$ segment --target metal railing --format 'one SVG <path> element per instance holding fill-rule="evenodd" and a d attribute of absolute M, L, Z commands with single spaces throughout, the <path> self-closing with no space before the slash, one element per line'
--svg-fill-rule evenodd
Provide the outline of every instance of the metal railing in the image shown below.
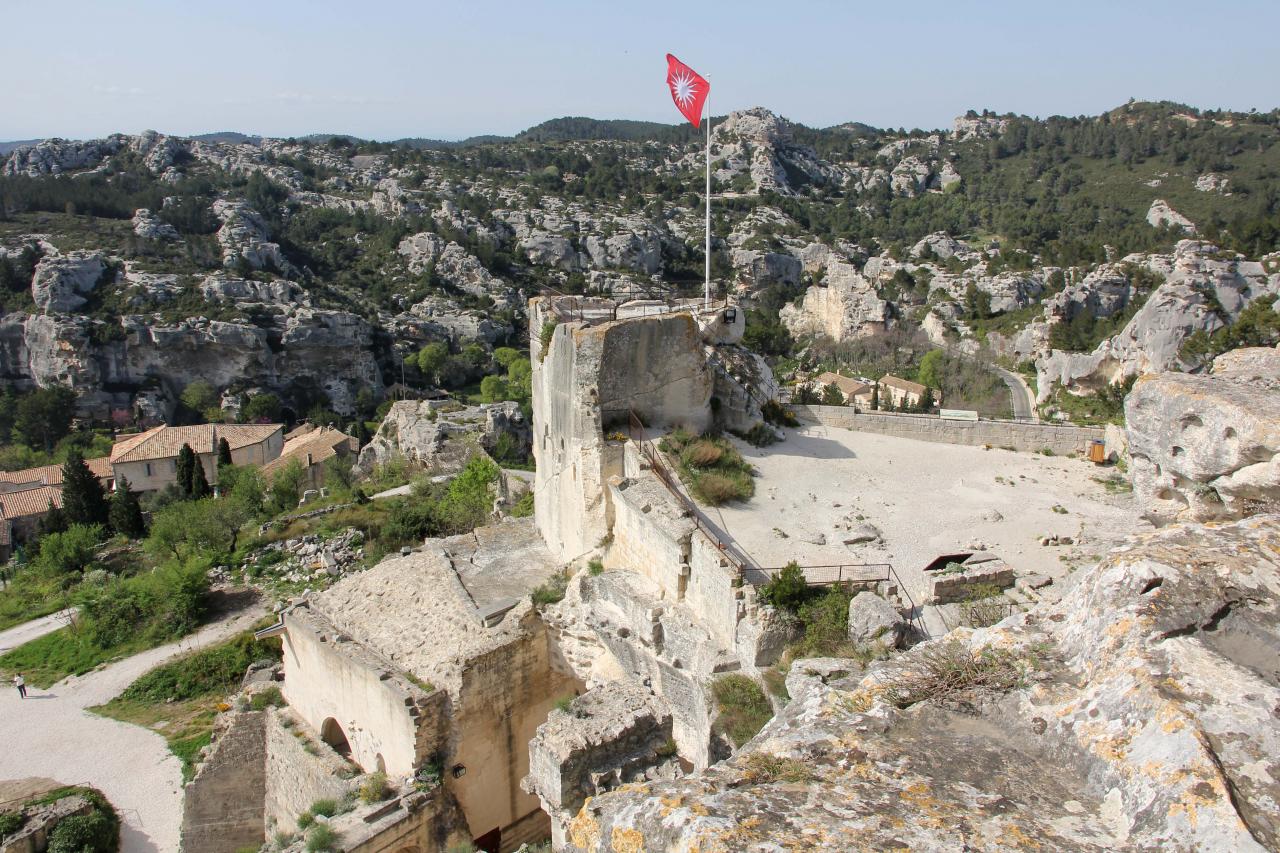
<path fill-rule="evenodd" d="M 890 582 L 893 577 L 892 565 L 886 563 L 854 564 L 800 566 L 808 586 L 827 586 L 840 584 L 863 585 L 873 585 Z M 758 586 L 767 583 L 787 567 L 770 567 L 768 568 L 753 568 L 748 571 L 746 578 L 748 582 Z"/>
<path fill-rule="evenodd" d="M 701 300 L 695 298 L 631 299 L 620 301 L 608 297 L 566 294 L 544 285 L 541 289 L 541 295 L 552 297 L 548 304 L 551 312 L 562 322 L 582 322 L 590 324 L 612 321 L 629 316 L 662 316 L 668 314 L 687 312 L 695 314 L 708 310 L 722 310 L 733 305 L 728 297 L 712 302 L 709 308 L 704 308 Z M 625 311 L 627 305 L 633 305 L 635 314 Z M 635 306 L 636 302 L 655 303 L 649 305 Z"/>

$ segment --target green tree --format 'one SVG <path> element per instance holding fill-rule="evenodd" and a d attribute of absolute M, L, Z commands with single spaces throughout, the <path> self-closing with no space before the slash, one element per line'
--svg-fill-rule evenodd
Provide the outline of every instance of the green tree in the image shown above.
<path fill-rule="evenodd" d="M 198 499 L 206 497 L 210 495 L 212 491 L 205 472 L 204 466 L 200 460 L 196 458 L 192 467 L 191 472 L 188 491 L 191 498 Z"/>
<path fill-rule="evenodd" d="M 145 523 L 137 493 L 131 491 L 127 478 L 121 476 L 116 479 L 115 489 L 109 501 L 109 520 L 111 528 L 116 532 L 131 539 L 141 539 L 145 534 Z"/>
<path fill-rule="evenodd" d="M 106 525 L 108 521 L 108 510 L 105 493 L 100 481 L 89 468 L 78 451 L 72 450 L 62 468 L 63 483 L 62 492 L 63 509 L 70 525 Z"/>
<path fill-rule="evenodd" d="M 493 352 L 493 357 L 494 361 L 505 369 L 510 367 L 513 362 L 522 357 L 519 351 L 510 347 L 498 347 Z"/>
<path fill-rule="evenodd" d="M 37 390 L 24 396 L 18 401 L 13 430 L 24 443 L 31 447 L 43 447 L 46 452 L 51 451 L 55 444 L 70 433 L 75 412 L 76 394 L 70 389 L 61 385 Z"/>
<path fill-rule="evenodd" d="M 917 381 L 921 384 L 931 387 L 941 387 L 942 383 L 941 371 L 944 361 L 944 354 L 942 350 L 931 350 L 922 357 L 917 373 Z"/>
<path fill-rule="evenodd" d="M 970 282 L 966 288 L 965 297 L 966 315 L 971 319 L 985 319 L 991 317 L 991 297 L 989 293 L 978 288 L 974 282 Z"/>
<path fill-rule="evenodd" d="M 483 401 L 487 403 L 499 402 L 507 399 L 508 392 L 507 384 L 501 377 L 490 375 L 483 378 L 480 384 L 480 393 Z"/>
<path fill-rule="evenodd" d="M 210 383 L 198 380 L 187 385 L 180 396 L 181 403 L 195 415 L 203 416 L 211 409 L 219 409 L 219 400 L 216 390 Z"/>
<path fill-rule="evenodd" d="M 184 443 L 179 452 L 176 461 L 176 484 L 183 497 L 191 497 L 191 489 L 194 470 L 198 463 L 196 456 L 189 444 Z"/>
<path fill-rule="evenodd" d="M 872 392 L 871 407 L 872 410 L 879 410 L 880 406 L 879 391 L 879 387 L 878 383 L 874 383 Z"/>
<path fill-rule="evenodd" d="M 37 525 L 37 536 L 42 539 L 51 534 L 63 532 L 70 526 L 66 514 L 62 509 L 50 501 L 46 512 Z"/>
<path fill-rule="evenodd" d="M 283 409 L 279 399 L 275 394 L 265 393 L 251 396 L 241 408 L 240 419 L 241 423 L 274 423 L 281 420 Z"/>
<path fill-rule="evenodd" d="M 269 492 L 271 511 L 276 514 L 296 508 L 300 498 L 305 472 L 299 460 L 293 459 L 272 476 Z"/>
<path fill-rule="evenodd" d="M 430 377 L 433 385 L 439 385 L 441 373 L 449 359 L 449 346 L 443 342 L 432 342 L 423 347 L 415 356 L 414 362 L 423 375 Z"/>
<path fill-rule="evenodd" d="M 217 454 L 217 463 L 220 468 L 225 465 L 232 465 L 233 461 L 230 448 L 229 443 L 225 437 L 219 439 Z"/>
<path fill-rule="evenodd" d="M 828 384 L 823 388 L 822 397 L 822 404 L 832 406 L 842 406 L 845 402 L 845 396 L 838 386 L 833 382 Z"/>
<path fill-rule="evenodd" d="M 809 591 L 806 578 L 796 562 L 792 561 L 760 588 L 761 597 L 768 603 L 775 607 L 795 613 L 808 597 Z"/>
<path fill-rule="evenodd" d="M 931 412 L 936 405 L 934 391 L 932 387 L 927 386 L 925 391 L 921 398 L 919 406 L 919 411 L 926 413 Z"/>
<path fill-rule="evenodd" d="M 41 538 L 35 564 L 38 570 L 49 577 L 60 577 L 73 574 L 81 574 L 94 564 L 97 547 L 103 536 L 103 528 L 96 525 L 71 525 L 63 532 L 51 533 Z"/>

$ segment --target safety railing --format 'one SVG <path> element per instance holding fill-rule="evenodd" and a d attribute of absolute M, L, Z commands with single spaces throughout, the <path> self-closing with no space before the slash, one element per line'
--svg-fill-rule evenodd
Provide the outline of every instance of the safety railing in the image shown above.
<path fill-rule="evenodd" d="M 889 582 L 892 578 L 892 566 L 886 563 L 871 564 L 808 565 L 799 567 L 803 573 L 808 586 L 827 586 L 839 584 L 870 585 Z M 754 585 L 766 584 L 787 567 L 770 567 L 768 568 L 754 568 L 748 571 L 746 580 Z"/>

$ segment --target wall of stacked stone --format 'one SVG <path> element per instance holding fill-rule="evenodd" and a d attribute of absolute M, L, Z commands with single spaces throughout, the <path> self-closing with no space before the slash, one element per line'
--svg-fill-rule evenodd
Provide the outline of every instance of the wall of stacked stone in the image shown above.
<path fill-rule="evenodd" d="M 792 408 L 800 419 L 833 427 L 941 443 L 977 446 L 1007 447 L 1026 452 L 1037 452 L 1047 449 L 1058 455 L 1082 454 L 1086 452 L 1090 441 L 1105 439 L 1103 428 L 1008 421 L 981 420 L 975 421 L 944 420 L 939 416 L 880 412 L 857 412 L 851 407 L 813 405 L 799 405 Z"/>
<path fill-rule="evenodd" d="M 650 579 L 660 587 L 666 600 L 678 601 L 683 593 L 689 560 L 690 537 L 695 528 L 693 521 L 683 515 L 683 509 L 660 481 L 652 473 L 644 472 L 636 480 L 620 480 L 616 478 L 608 485 L 612 514 L 612 541 L 604 561 L 606 568 L 632 571 Z"/>
<path fill-rule="evenodd" d="M 268 832 L 277 828 L 290 832 L 296 831 L 296 817 L 321 798 L 340 801 L 353 784 L 346 777 L 353 775 L 353 767 L 319 739 L 319 734 L 288 712 L 271 710 L 266 720 L 265 789 L 265 814 Z M 294 724 L 287 728 L 282 722 L 290 719 Z M 294 732 L 302 732 L 306 739 L 299 737 Z M 306 749 L 310 742 L 312 751 Z"/>
<path fill-rule="evenodd" d="M 184 853 L 224 853 L 229 850 L 260 846 L 265 838 L 264 802 L 266 790 L 264 753 L 266 748 L 266 712 L 236 710 L 218 719 L 212 749 L 192 780 L 185 788 L 180 844 Z"/>
<path fill-rule="evenodd" d="M 690 572 L 684 600 L 724 649 L 734 649 L 740 615 L 738 570 L 700 530 L 695 530 L 691 537 Z"/>

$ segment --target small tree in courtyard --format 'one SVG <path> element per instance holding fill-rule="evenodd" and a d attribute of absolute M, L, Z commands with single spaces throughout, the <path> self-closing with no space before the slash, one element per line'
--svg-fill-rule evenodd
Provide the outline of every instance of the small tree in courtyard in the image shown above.
<path fill-rule="evenodd" d="M 101 483 L 78 452 L 72 451 L 63 466 L 63 509 L 70 524 L 94 525 L 106 525 L 108 521 L 108 510 L 105 493 Z"/>
<path fill-rule="evenodd" d="M 832 406 L 840 406 L 845 404 L 845 395 L 834 382 L 824 386 L 822 397 L 822 404 Z"/>
<path fill-rule="evenodd" d="M 111 497 L 109 504 L 109 525 L 118 533 L 132 539 L 141 538 L 145 533 L 145 524 L 137 494 L 131 491 L 128 479 L 121 475 L 116 482 L 116 488 Z"/>
<path fill-rule="evenodd" d="M 191 497 L 191 485 L 194 468 L 198 463 L 194 452 L 189 444 L 184 443 L 179 452 L 176 462 L 176 484 L 184 497 Z"/>

